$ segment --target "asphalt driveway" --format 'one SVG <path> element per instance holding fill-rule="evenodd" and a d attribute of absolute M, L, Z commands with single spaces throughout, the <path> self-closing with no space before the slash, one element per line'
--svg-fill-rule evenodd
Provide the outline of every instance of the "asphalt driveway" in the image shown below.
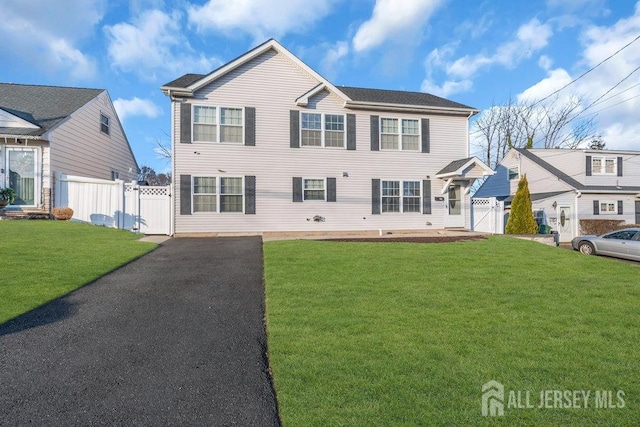
<path fill-rule="evenodd" d="M 155 251 L 83 288 L 0 327 L 0 425 L 214 425 L 263 426 L 280 425 L 265 353 L 262 245 L 260 237 L 250 238 L 183 238 L 169 240 Z"/>

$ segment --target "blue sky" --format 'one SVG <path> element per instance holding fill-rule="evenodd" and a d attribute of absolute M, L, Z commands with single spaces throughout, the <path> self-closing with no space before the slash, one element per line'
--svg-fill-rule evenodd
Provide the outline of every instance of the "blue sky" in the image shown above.
<path fill-rule="evenodd" d="M 537 100 L 558 89 L 640 35 L 640 1 L 624 0 L 469 1 L 465 0 L 232 0 L 187 1 L 133 0 L 2 0 L 0 7 L 3 23 L 0 27 L 0 82 L 103 88 L 109 90 L 139 164 L 152 166 L 159 171 L 168 169 L 169 164 L 160 160 L 154 150 L 156 139 L 168 143 L 170 130 L 169 102 L 158 87 L 186 73 L 206 73 L 272 37 L 335 84 L 344 85 L 430 92 L 483 110 L 509 98 Z M 595 115 L 608 149 L 640 149 L 640 70 L 640 40 L 560 93 L 563 97 L 580 96 L 594 100 L 627 76 L 627 80 L 588 110 Z"/>

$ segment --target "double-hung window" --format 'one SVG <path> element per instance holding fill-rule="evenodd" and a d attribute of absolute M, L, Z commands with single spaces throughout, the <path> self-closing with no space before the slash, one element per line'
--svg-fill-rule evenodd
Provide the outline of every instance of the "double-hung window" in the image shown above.
<path fill-rule="evenodd" d="M 108 135 L 110 134 L 110 117 L 102 113 L 100 115 L 100 131 L 105 134 Z"/>
<path fill-rule="evenodd" d="M 601 201 L 599 202 L 600 210 L 600 214 L 610 215 L 614 215 L 618 213 L 618 203 L 614 201 Z"/>
<path fill-rule="evenodd" d="M 395 150 L 420 151 L 420 121 L 416 119 L 385 118 L 381 118 L 380 135 L 381 149 L 386 150 Z"/>
<path fill-rule="evenodd" d="M 243 177 L 225 177 L 205 176 L 203 177 L 193 177 L 193 212 L 243 212 L 244 201 L 243 184 Z"/>
<path fill-rule="evenodd" d="M 305 178 L 303 181 L 303 200 L 318 200 L 322 201 L 326 200 L 326 191 L 325 179 L 309 179 Z"/>
<path fill-rule="evenodd" d="M 509 167 L 508 170 L 508 180 L 512 180 L 520 178 L 519 177 L 519 167 L 517 166 L 513 166 L 515 167 Z"/>
<path fill-rule="evenodd" d="M 595 174 L 609 175 L 613 175 L 617 173 L 617 158 L 613 157 L 592 157 L 592 173 Z"/>
<path fill-rule="evenodd" d="M 345 115 L 314 113 L 309 113 L 301 112 L 301 146 L 320 147 L 330 147 L 345 148 Z"/>
<path fill-rule="evenodd" d="M 243 108 L 235 108 L 193 105 L 193 140 L 196 142 L 212 142 L 243 143 Z"/>
<path fill-rule="evenodd" d="M 383 181 L 381 183 L 381 189 L 382 213 L 391 212 L 420 212 L 421 200 L 421 188 L 420 181 Z"/>

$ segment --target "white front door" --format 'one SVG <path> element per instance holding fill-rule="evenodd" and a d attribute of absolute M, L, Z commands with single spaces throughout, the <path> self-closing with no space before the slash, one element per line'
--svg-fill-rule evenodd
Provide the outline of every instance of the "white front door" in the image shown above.
<path fill-rule="evenodd" d="M 453 183 L 449 185 L 448 192 L 448 212 L 446 227 L 465 227 L 465 215 L 464 196 L 461 185 Z"/>
<path fill-rule="evenodd" d="M 558 209 L 558 231 L 560 235 L 559 242 L 570 242 L 574 236 L 573 228 L 572 210 L 570 206 L 560 206 Z"/>
<path fill-rule="evenodd" d="M 12 206 L 21 207 L 36 207 L 39 201 L 39 186 L 38 161 L 37 150 L 32 148 L 7 148 L 6 152 L 5 185 L 13 189 L 15 193 L 15 200 Z"/>

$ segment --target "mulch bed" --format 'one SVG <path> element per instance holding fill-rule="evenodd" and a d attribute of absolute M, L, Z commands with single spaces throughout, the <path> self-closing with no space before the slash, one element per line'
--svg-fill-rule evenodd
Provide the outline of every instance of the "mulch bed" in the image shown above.
<path fill-rule="evenodd" d="M 351 242 L 398 242 L 421 243 L 447 243 L 463 241 L 471 241 L 484 240 L 487 238 L 483 236 L 428 236 L 430 237 L 422 236 L 407 236 L 405 237 L 384 237 L 362 238 L 347 238 L 325 239 L 321 239 L 324 241 Z"/>

